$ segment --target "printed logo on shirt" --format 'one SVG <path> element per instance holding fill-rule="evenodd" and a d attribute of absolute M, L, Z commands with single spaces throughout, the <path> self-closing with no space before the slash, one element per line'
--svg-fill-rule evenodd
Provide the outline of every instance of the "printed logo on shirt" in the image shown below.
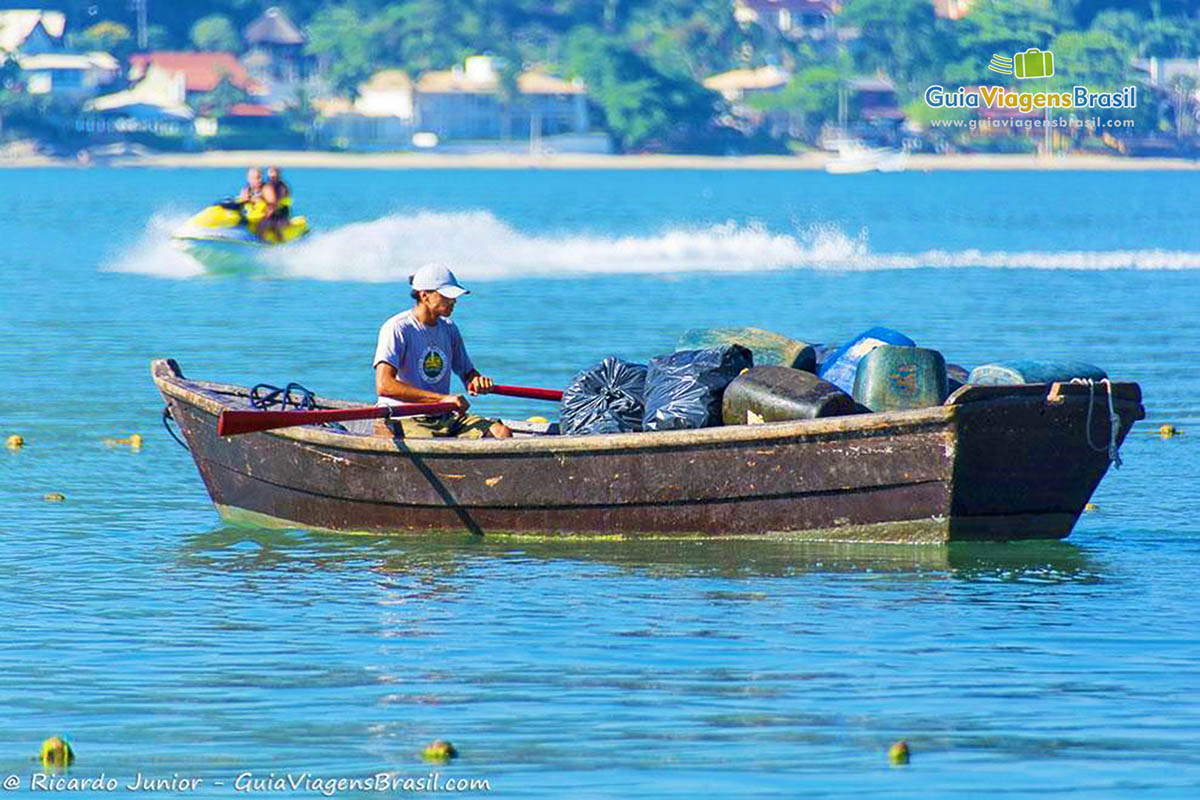
<path fill-rule="evenodd" d="M 436 383 L 442 376 L 446 370 L 447 360 L 444 352 L 435 346 L 431 345 L 425 352 L 421 360 L 421 367 L 424 377 L 431 383 Z"/>

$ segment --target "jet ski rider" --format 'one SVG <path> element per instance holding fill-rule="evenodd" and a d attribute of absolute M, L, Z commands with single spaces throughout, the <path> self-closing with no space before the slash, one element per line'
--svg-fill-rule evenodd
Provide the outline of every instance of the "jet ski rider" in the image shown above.
<path fill-rule="evenodd" d="M 259 232 L 260 238 L 265 238 L 268 231 L 275 231 L 277 241 L 282 239 L 282 232 L 289 222 L 292 201 L 290 187 L 282 180 L 278 167 L 272 166 L 267 169 L 267 181 L 262 187 L 262 197 L 267 206 L 266 213 Z"/>
<path fill-rule="evenodd" d="M 251 204 L 259 201 L 263 199 L 264 185 L 262 179 L 262 174 L 260 169 L 256 167 L 252 167 L 247 172 L 246 178 L 247 182 L 237 197 L 237 203 L 243 205 Z"/>

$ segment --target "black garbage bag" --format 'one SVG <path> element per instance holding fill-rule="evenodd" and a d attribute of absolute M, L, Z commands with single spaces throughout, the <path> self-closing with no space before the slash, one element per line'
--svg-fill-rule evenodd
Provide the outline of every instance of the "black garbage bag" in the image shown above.
<path fill-rule="evenodd" d="M 680 351 L 651 360 L 646 380 L 646 405 L 642 428 L 655 431 L 698 428 L 722 424 L 722 395 L 726 387 L 744 370 L 753 367 L 753 355 L 747 348 L 735 344 L 717 348 Z"/>
<path fill-rule="evenodd" d="M 562 434 L 592 434 L 640 431 L 644 410 L 644 390 L 647 372 L 645 365 L 626 362 L 613 355 L 577 374 L 564 391 L 560 412 L 560 428 Z"/>

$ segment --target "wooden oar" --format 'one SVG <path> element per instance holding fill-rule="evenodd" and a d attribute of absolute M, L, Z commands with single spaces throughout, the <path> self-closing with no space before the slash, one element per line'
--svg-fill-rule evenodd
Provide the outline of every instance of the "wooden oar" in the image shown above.
<path fill-rule="evenodd" d="M 287 427 L 366 419 L 383 419 L 406 416 L 443 414 L 456 410 L 457 406 L 451 403 L 430 403 L 320 410 L 289 410 L 281 411 L 259 410 L 224 410 L 220 412 L 217 431 L 219 436 L 230 436 Z"/>
<path fill-rule="evenodd" d="M 557 402 L 562 400 L 563 392 L 556 390 L 505 385 L 494 385 L 492 393 L 499 395 Z"/>
<path fill-rule="evenodd" d="M 273 411 L 267 410 L 225 410 L 220 413 L 218 421 L 218 436 L 229 436 L 293 426 L 345 421 L 447 413 L 456 410 L 456 405 L 449 403 L 429 403 L 363 407 L 346 409 Z M 491 393 L 498 395 L 559 402 L 563 393 L 557 390 L 505 385 L 495 385 Z"/>

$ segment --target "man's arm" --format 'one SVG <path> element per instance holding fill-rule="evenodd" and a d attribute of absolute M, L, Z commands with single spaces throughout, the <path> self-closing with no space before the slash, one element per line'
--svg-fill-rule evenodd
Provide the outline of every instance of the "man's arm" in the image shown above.
<path fill-rule="evenodd" d="M 376 391 L 379 396 L 386 397 L 404 402 L 417 403 L 440 403 L 445 402 L 456 403 L 459 407 L 459 411 L 466 411 L 469 406 L 468 400 L 461 395 L 443 395 L 418 388 L 400 380 L 397 376 L 396 369 L 393 365 L 384 361 L 376 363 Z"/>

